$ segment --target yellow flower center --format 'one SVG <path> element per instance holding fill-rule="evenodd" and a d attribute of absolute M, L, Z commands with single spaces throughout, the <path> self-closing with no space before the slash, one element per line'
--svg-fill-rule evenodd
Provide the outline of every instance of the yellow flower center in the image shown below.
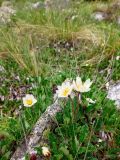
<path fill-rule="evenodd" d="M 70 90 L 69 88 L 65 88 L 63 92 L 63 96 L 66 96 L 64 97 L 68 96 L 68 94 Z"/>
<path fill-rule="evenodd" d="M 32 99 L 28 99 L 27 101 L 26 99 L 26 103 L 29 105 L 32 105 L 33 102 Z"/>
<path fill-rule="evenodd" d="M 81 87 L 79 83 L 78 85 L 76 82 L 76 85 L 78 89 L 79 91 Z"/>

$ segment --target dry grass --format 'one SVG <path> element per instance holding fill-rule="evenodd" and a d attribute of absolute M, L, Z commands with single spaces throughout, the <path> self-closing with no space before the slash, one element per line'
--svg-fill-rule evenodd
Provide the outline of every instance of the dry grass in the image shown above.
<path fill-rule="evenodd" d="M 19 65 L 24 68 L 29 72 L 36 75 L 40 74 L 41 70 L 42 69 L 37 69 L 45 65 L 45 62 L 40 59 L 39 55 L 43 53 L 41 52 L 48 47 L 51 42 L 56 42 L 62 40 L 66 41 L 70 41 L 75 44 L 78 48 L 77 52 L 80 52 L 81 46 L 81 42 L 88 43 L 91 47 L 93 46 L 97 46 L 101 44 L 104 38 L 103 39 L 103 34 L 96 29 L 90 26 L 82 27 L 76 32 L 74 32 L 70 30 L 64 30 L 63 28 L 59 28 L 52 26 L 44 26 L 25 24 L 17 24 L 17 26 L 13 28 L 12 28 L 7 32 L 1 31 L 3 39 L 2 43 L 3 43 L 0 55 L 2 56 L 2 53 L 8 53 L 8 55 L 12 56 Z M 39 50 L 37 50 L 37 45 L 39 48 Z M 50 57 L 46 57 L 47 59 Z M 84 48 L 85 46 L 81 47 Z"/>
<path fill-rule="evenodd" d="M 91 4 L 91 5 L 85 4 L 76 10 L 78 18 L 75 22 L 70 19 L 73 13 L 69 13 L 70 11 L 66 11 L 58 13 L 59 12 L 47 12 L 39 13 L 34 11 L 30 13 L 26 12 L 23 14 L 25 20 L 21 20 L 18 15 L 16 23 L 12 23 L 14 25 L 7 29 L 1 29 L 0 31 L 1 39 L 0 37 L 1 42 L 0 43 L 1 47 L 0 52 L 0 57 L 4 57 L 5 54 L 12 57 L 19 65 L 27 70 L 31 74 L 37 75 L 40 74 L 46 70 L 51 68 L 52 63 L 55 63 L 56 56 L 53 55 L 51 49 L 54 50 L 50 46 L 51 43 L 57 43 L 63 41 L 72 43 L 73 47 L 77 48 L 73 53 L 65 49 L 66 48 L 61 49 L 61 53 L 59 58 L 64 59 L 64 54 L 72 55 L 72 60 L 68 59 L 72 64 L 73 59 L 79 59 L 78 63 L 82 65 L 88 64 L 97 64 L 99 59 L 103 60 L 111 56 L 120 47 L 119 38 L 119 30 L 114 28 L 111 25 L 109 28 L 107 24 L 102 24 L 101 27 L 96 24 L 91 19 L 91 23 L 87 23 L 87 21 L 83 16 L 84 11 L 89 13 L 93 6 L 94 10 L 96 3 L 95 5 Z M 31 22 L 29 18 L 29 16 L 34 18 Z M 45 58 L 48 62 L 50 60 L 52 61 L 46 64 Z M 36 19 L 37 23 L 33 23 Z M 67 19 L 66 21 L 66 17 L 70 17 Z M 62 65 L 66 65 L 65 63 Z M 72 7 L 71 11 L 72 12 Z"/>

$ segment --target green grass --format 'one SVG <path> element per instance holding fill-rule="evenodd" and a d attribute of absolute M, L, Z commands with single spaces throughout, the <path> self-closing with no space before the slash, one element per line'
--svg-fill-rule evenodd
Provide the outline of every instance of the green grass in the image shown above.
<path fill-rule="evenodd" d="M 57 126 L 53 131 L 49 133 L 50 148 L 52 153 L 51 159 L 53 160 L 66 159 L 72 160 L 89 159 L 102 159 L 105 157 L 112 159 L 117 159 L 119 155 L 119 144 L 120 142 L 118 141 L 119 137 L 119 124 L 120 122 L 119 113 L 116 109 L 114 105 L 114 102 L 109 101 L 106 97 L 105 91 L 100 89 L 99 86 L 99 81 L 95 83 L 94 82 L 90 93 L 83 93 L 82 96 L 82 105 L 80 102 L 79 107 L 79 111 L 77 108 L 78 106 L 78 102 L 76 98 L 73 99 L 73 104 L 69 101 L 69 98 L 67 102 L 62 104 L 63 109 L 63 113 L 58 113 L 54 121 L 56 121 L 55 122 Z M 96 104 L 89 104 L 86 100 L 87 97 L 93 98 L 91 99 L 96 100 Z M 103 132 L 107 138 L 101 137 L 99 133 Z M 74 108 L 75 112 L 77 110 L 77 111 L 76 115 L 72 110 L 73 105 L 74 104 Z M 99 139 L 103 141 L 99 142 Z"/>
<path fill-rule="evenodd" d="M 13 4 L 18 8 L 16 15 L 12 17 L 12 22 L 4 27 L 0 26 L 0 65 L 4 66 L 6 71 L 0 74 L 3 79 L 0 79 L 1 86 L 0 95 L 5 95 L 5 101 L 0 102 L 0 128 L 0 151 L 1 155 L 0 159 L 7 160 L 20 142 L 30 131 L 40 115 L 44 112 L 47 106 L 53 103 L 53 95 L 52 91 L 53 85 L 57 85 L 64 81 L 67 78 L 73 78 L 77 75 L 79 75 L 85 79 L 90 78 L 96 80 L 92 90 L 88 96 L 94 99 L 98 99 L 96 105 L 91 106 L 85 111 L 89 118 L 90 117 L 95 116 L 102 106 L 103 112 L 100 118 L 96 118 L 100 124 L 100 126 L 96 128 L 93 125 L 93 134 L 90 141 L 91 149 L 90 147 L 86 153 L 86 149 L 90 131 L 87 122 L 84 125 L 85 118 L 81 109 L 80 114 L 80 123 L 71 124 L 76 128 L 74 131 L 76 135 L 85 135 L 85 137 L 79 139 L 77 143 L 83 147 L 76 156 L 76 148 L 74 151 L 74 141 L 71 143 L 72 134 L 69 140 L 69 129 L 67 127 L 71 122 L 70 118 L 71 114 L 70 104 L 67 105 L 63 113 L 56 117 L 61 127 L 61 134 L 66 127 L 66 133 L 63 137 L 69 141 L 58 144 L 61 138 L 59 131 L 59 126 L 51 135 L 50 144 L 53 157 L 50 159 L 55 159 L 61 156 L 68 159 L 72 156 L 78 158 L 83 158 L 87 152 L 86 158 L 92 159 L 93 153 L 98 154 L 98 160 L 100 155 L 100 147 L 106 151 L 106 154 L 115 156 L 117 151 L 114 151 L 114 147 L 106 148 L 106 142 L 97 148 L 96 145 L 91 144 L 96 138 L 96 130 L 101 130 L 105 125 L 105 131 L 113 134 L 115 146 L 119 146 L 119 120 L 115 120 L 119 115 L 115 108 L 114 104 L 115 103 L 103 98 L 106 96 L 106 92 L 104 88 L 107 81 L 112 80 L 116 81 L 120 79 L 119 67 L 120 67 L 119 61 L 116 60 L 116 56 L 120 54 L 119 47 L 120 49 L 120 33 L 118 24 L 107 22 L 96 22 L 91 16 L 92 13 L 96 6 L 101 4 L 107 5 L 103 2 L 82 2 L 78 4 L 74 2 L 69 10 L 59 11 L 56 10 L 47 12 L 44 10 L 28 11 L 23 6 L 24 3 L 20 1 Z M 37 87 L 29 88 L 29 87 L 25 90 L 25 94 L 31 93 L 36 97 L 38 102 L 30 109 L 23 107 L 21 96 L 19 100 L 10 100 L 10 88 L 12 87 L 15 91 L 19 92 L 20 87 L 30 85 L 34 84 Z M 21 104 L 22 106 L 19 117 L 15 114 Z M 15 79 L 16 75 L 20 77 L 20 81 Z M 109 69 L 113 70 L 111 74 L 107 73 Z M 72 19 L 73 15 L 77 17 L 73 21 Z M 66 153 L 62 152 L 65 147 L 66 149 Z M 51 142 L 53 137 L 55 144 Z M 65 47 L 68 42 L 69 47 Z M 57 146 L 58 151 L 54 150 Z M 85 131 L 89 133 L 84 134 Z"/>

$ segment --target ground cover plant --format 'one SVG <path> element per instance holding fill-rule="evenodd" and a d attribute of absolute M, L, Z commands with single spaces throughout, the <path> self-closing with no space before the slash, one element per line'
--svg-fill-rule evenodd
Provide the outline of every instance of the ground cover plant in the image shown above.
<path fill-rule="evenodd" d="M 9 160 L 16 148 L 29 133 L 40 116 L 45 110 L 47 106 L 57 101 L 55 94 L 58 85 L 62 83 L 64 84 L 67 78 L 67 83 L 73 83 L 73 79 L 76 83 L 76 77 L 80 76 L 83 82 L 90 78 L 92 82 L 90 91 L 83 93 L 76 91 L 72 97 L 72 98 L 58 100 L 64 110 L 55 117 L 56 128 L 51 131 L 48 131 L 46 138 L 48 142 L 47 144 L 39 144 L 37 148 L 39 155 L 39 149 L 42 147 L 49 147 L 47 148 L 42 148 L 49 154 L 43 154 L 48 158 L 57 160 L 62 159 L 113 159 L 119 159 L 120 153 L 120 130 L 119 126 L 120 122 L 119 109 L 115 107 L 115 102 L 108 99 L 107 96 L 106 84 L 109 82 L 115 83 L 120 80 L 120 74 L 119 70 L 120 66 L 120 36 L 119 25 L 114 21 L 103 21 L 99 22 L 94 19 L 92 14 L 98 6 L 110 7 L 111 3 L 100 1 L 93 2 L 83 1 L 73 1 L 70 7 L 62 10 L 55 9 L 53 10 L 49 10 L 44 8 L 36 10 L 27 7 L 28 3 L 25 1 L 13 1 L 13 6 L 16 10 L 16 14 L 11 16 L 11 21 L 5 25 L 0 25 L 0 110 L 0 160 Z M 27 105 L 23 102 L 23 98 L 30 95 L 33 95 L 33 99 L 37 101 L 34 105 L 30 100 Z M 29 2 L 37 2 L 32 0 Z M 63 85 L 64 90 L 65 85 Z"/>
<path fill-rule="evenodd" d="M 90 87 L 92 83 L 88 78 L 83 84 L 80 77 L 77 77 L 73 84 L 67 81 L 62 83 L 62 86 L 58 87 L 57 93 L 59 98 L 66 98 L 61 103 L 64 109 L 63 113 L 58 113 L 55 119 L 57 126 L 49 135 L 50 145 L 51 150 L 52 154 L 51 159 L 104 159 L 102 158 L 109 159 L 119 159 L 119 151 L 120 151 L 118 139 L 119 139 L 119 130 L 118 132 L 120 118 L 115 120 L 116 114 L 119 118 L 119 112 L 114 108 L 112 103 L 105 98 L 106 96 L 104 92 L 99 90 L 96 91 L 97 87 L 93 87 L 93 91 L 90 93 L 85 93 L 90 91 Z M 87 97 L 94 97 L 95 100 L 93 100 Z M 72 89 L 69 87 L 73 87 L 74 93 L 72 93 Z"/>

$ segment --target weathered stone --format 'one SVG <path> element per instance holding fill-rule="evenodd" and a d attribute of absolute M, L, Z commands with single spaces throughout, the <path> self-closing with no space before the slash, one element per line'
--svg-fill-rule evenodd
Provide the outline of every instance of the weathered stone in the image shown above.
<path fill-rule="evenodd" d="M 27 3 L 26 6 L 27 9 L 36 10 L 45 8 L 45 6 L 44 2 L 41 2 L 39 1 L 35 3 Z"/>
<path fill-rule="evenodd" d="M 17 11 L 13 9 L 11 2 L 7 1 L 3 2 L 0 8 L 0 24 L 6 24 L 10 22 L 11 20 L 11 16 L 15 14 L 16 12 Z"/>
<path fill-rule="evenodd" d="M 108 98 L 115 101 L 115 104 L 119 110 L 120 108 L 120 82 L 117 83 L 109 86 L 108 91 L 108 93 L 107 98 Z"/>
<path fill-rule="evenodd" d="M 53 10 L 64 9 L 69 7 L 71 2 L 71 0 L 45 0 L 45 4 L 46 10 L 51 10 L 52 9 Z"/>
<path fill-rule="evenodd" d="M 23 160 L 26 153 L 30 154 L 30 153 L 34 152 L 35 145 L 36 147 L 38 143 L 42 140 L 44 131 L 49 128 L 54 128 L 55 126 L 54 118 L 58 112 L 61 112 L 62 110 L 61 106 L 58 104 L 56 103 L 52 105 L 47 108 L 47 109 L 44 114 L 40 117 L 35 125 L 34 129 L 32 131 L 21 145 L 17 148 L 15 152 L 11 158 L 11 160 Z M 42 158 L 40 159 L 42 160 Z"/>
<path fill-rule="evenodd" d="M 101 21 L 106 19 L 107 15 L 103 12 L 98 12 L 100 11 L 96 12 L 91 16 L 93 16 L 95 20 Z"/>
<path fill-rule="evenodd" d="M 115 22 L 119 24 L 120 22 L 119 23 L 120 19 L 119 21 L 120 7 L 120 0 L 116 0 L 118 1 L 111 2 L 109 6 L 104 6 L 106 5 L 102 6 L 98 6 L 94 11 L 92 15 L 92 17 L 96 20 L 101 21 L 105 20 L 106 21 Z"/>
<path fill-rule="evenodd" d="M 117 19 L 117 23 L 120 25 L 120 15 Z"/>

